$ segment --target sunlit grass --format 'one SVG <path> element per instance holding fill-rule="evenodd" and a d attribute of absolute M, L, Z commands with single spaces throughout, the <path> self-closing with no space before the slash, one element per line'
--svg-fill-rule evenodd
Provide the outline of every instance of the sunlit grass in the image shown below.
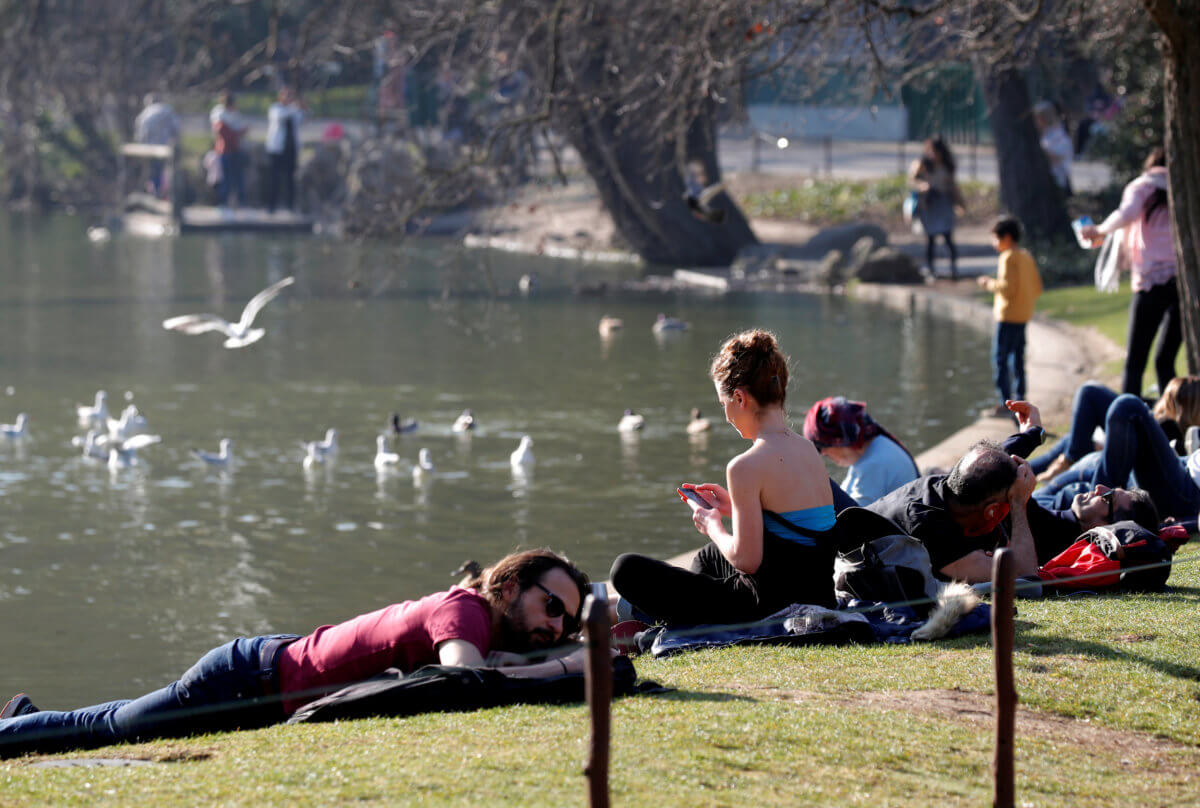
<path fill-rule="evenodd" d="M 921 645 L 726 649 L 637 662 L 641 675 L 678 689 L 669 695 L 626 698 L 614 706 L 612 785 L 614 805 L 789 805 L 906 806 L 915 804 L 980 805 L 990 801 L 992 655 L 986 636 Z M 0 803 L 7 805 L 311 804 L 370 803 L 413 805 L 580 805 L 586 801 L 587 710 L 575 706 L 506 708 L 479 712 L 274 728 L 96 750 L 81 755 L 137 757 L 172 761 L 131 768 L 34 768 L 30 759 L 0 763 Z M 1054 730 L 1017 730 L 1017 796 L 1021 804 L 1082 806 L 1192 804 L 1200 800 L 1200 660 L 1200 547 L 1183 548 L 1168 593 L 1019 601 L 1015 660 L 1017 687 L 1023 707 L 1073 718 Z M 976 694 L 974 716 L 925 710 L 928 689 Z M 888 699 L 907 693 L 903 706 Z"/>
<path fill-rule="evenodd" d="M 748 193 L 737 200 L 746 214 L 752 218 L 785 219 L 817 225 L 829 225 L 855 221 L 878 222 L 892 229 L 903 225 L 901 213 L 903 202 L 909 192 L 906 179 L 900 174 L 868 180 L 823 179 L 810 177 L 790 180 L 776 189 Z M 966 181 L 960 185 L 965 198 L 968 221 L 988 221 L 999 211 L 995 186 L 977 181 Z"/>
<path fill-rule="evenodd" d="M 1075 325 L 1094 328 L 1119 346 L 1125 346 L 1128 326 L 1128 311 L 1132 293 L 1126 278 L 1119 292 L 1111 294 L 1098 292 L 1093 285 L 1061 287 L 1047 290 L 1037 301 L 1036 309 L 1039 314 Z M 1148 390 L 1157 380 L 1152 366 L 1153 348 L 1143 378 L 1143 390 Z M 1187 375 L 1186 351 L 1181 350 L 1176 358 L 1176 375 Z M 1117 362 L 1115 366 L 1105 369 L 1119 374 L 1121 363 Z"/>

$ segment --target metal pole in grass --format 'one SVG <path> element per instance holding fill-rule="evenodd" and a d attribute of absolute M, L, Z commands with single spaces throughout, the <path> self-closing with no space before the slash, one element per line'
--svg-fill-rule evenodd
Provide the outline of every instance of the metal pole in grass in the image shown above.
<path fill-rule="evenodd" d="M 1013 671 L 1014 622 L 1014 591 L 1015 577 L 1011 551 L 1002 548 L 995 553 L 993 565 L 991 624 L 995 674 L 996 710 L 996 737 L 993 767 L 994 781 L 993 808 L 1011 808 L 1014 804 L 1014 730 L 1017 695 L 1015 689 Z"/>
<path fill-rule="evenodd" d="M 586 694 L 591 716 L 591 737 L 589 761 L 585 772 L 589 780 L 590 808 L 609 808 L 608 778 L 610 750 L 611 707 L 613 687 L 612 675 L 611 636 L 608 603 L 606 598 L 588 595 L 583 606 L 583 616 L 587 653 L 587 665 L 585 671 Z"/>

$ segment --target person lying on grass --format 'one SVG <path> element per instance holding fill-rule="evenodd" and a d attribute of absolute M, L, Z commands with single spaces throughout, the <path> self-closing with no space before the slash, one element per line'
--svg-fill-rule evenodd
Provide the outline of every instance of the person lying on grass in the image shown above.
<path fill-rule="evenodd" d="M 479 667 L 518 661 L 526 663 L 505 668 L 506 674 L 525 677 L 546 677 L 584 670 L 585 649 L 530 665 L 522 655 L 552 648 L 577 630 L 579 611 L 588 587 L 588 578 L 564 557 L 544 548 L 510 554 L 465 583 L 418 600 L 399 602 L 335 625 L 324 625 L 306 636 L 286 634 L 235 639 L 208 652 L 176 681 L 147 695 L 63 712 L 38 710 L 24 693 L 17 695 L 0 712 L 0 758 L 207 732 L 255 728 L 281 722 L 307 702 L 393 667 L 409 672 L 428 664 Z"/>
<path fill-rule="evenodd" d="M 1039 567 L 1071 545 L 1084 532 L 1096 526 L 1131 519 L 1153 531 L 1158 529 L 1158 512 L 1146 491 L 1100 486 L 1077 495 L 1066 510 L 1047 510 L 1031 498 L 1037 480 L 1025 458 L 1044 439 L 1039 410 L 1026 401 L 1007 401 L 1006 406 L 1017 416 L 1020 430 L 1001 445 L 987 440 L 975 443 L 947 474 L 926 475 L 888 494 L 866 507 L 888 518 L 927 547 L 936 576 L 973 583 L 992 579 L 992 550 L 1007 545 L 1013 552 L 1017 576 L 1034 575 Z"/>

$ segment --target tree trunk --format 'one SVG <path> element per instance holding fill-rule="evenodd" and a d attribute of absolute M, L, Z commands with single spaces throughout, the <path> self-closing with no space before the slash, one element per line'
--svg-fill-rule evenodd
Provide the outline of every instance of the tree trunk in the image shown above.
<path fill-rule="evenodd" d="M 742 247 L 758 242 L 745 217 L 724 191 L 712 201 L 711 207 L 725 211 L 724 221 L 717 223 L 695 217 L 685 201 L 686 185 L 677 165 L 674 146 L 670 142 L 648 143 L 615 115 L 574 105 L 559 111 L 566 124 L 562 129 L 580 155 L 617 230 L 633 250 L 649 263 L 694 266 L 729 265 Z M 715 122 L 707 109 L 693 121 L 688 134 L 687 157 L 703 166 L 708 184 L 721 180 L 716 151 Z"/>
<path fill-rule="evenodd" d="M 1013 68 L 978 70 L 988 106 L 988 114 L 995 142 L 1000 183 L 1000 198 L 1005 207 L 1019 219 L 1032 240 L 1048 241 L 1073 238 L 1062 192 L 1054 181 L 1035 126 L 1026 81 L 1022 73 Z"/>
<path fill-rule="evenodd" d="M 1165 37 L 1164 58 L 1165 144 L 1169 177 L 1170 205 L 1174 223 L 1175 247 L 1179 271 L 1181 313 L 1190 374 L 1200 374 L 1200 49 L 1200 2 L 1184 0 L 1145 0 L 1145 6 Z"/>

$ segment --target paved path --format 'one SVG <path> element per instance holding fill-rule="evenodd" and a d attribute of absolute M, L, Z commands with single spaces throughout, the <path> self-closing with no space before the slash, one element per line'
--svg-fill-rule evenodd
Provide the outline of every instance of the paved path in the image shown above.
<path fill-rule="evenodd" d="M 920 155 L 921 143 L 874 142 L 834 140 L 827 146 L 823 140 L 790 140 L 784 150 L 761 140 L 757 158 L 757 172 L 785 176 L 827 176 L 831 169 L 833 178 L 868 179 L 906 173 L 910 163 Z M 972 147 L 951 144 L 957 159 L 959 179 L 974 179 L 998 185 L 998 169 L 994 147 L 987 143 Z M 742 172 L 754 170 L 756 160 L 753 136 L 730 131 L 721 137 L 719 146 L 722 169 L 726 172 Z M 1075 188 L 1082 191 L 1099 190 L 1109 183 L 1111 175 L 1107 165 L 1088 161 L 1073 163 L 1072 181 Z"/>

